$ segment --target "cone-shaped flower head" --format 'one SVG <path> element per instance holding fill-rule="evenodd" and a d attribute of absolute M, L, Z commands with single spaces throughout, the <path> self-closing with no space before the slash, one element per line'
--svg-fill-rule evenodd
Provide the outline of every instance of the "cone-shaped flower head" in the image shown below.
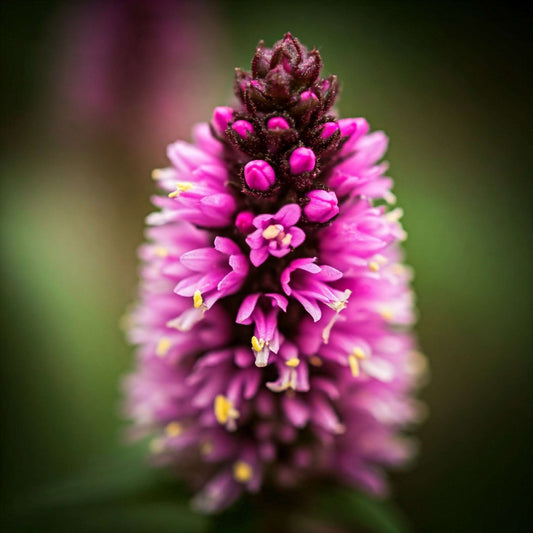
<path fill-rule="evenodd" d="M 140 249 L 143 265 L 139 302 L 129 318 L 129 337 L 138 347 L 138 367 L 126 382 L 128 415 L 135 421 L 136 433 L 153 433 L 153 461 L 170 464 L 200 487 L 193 503 L 207 513 L 225 508 L 244 491 L 257 492 L 266 483 L 282 486 L 304 484 L 312 479 L 335 479 L 378 494 L 385 490 L 383 467 L 404 462 L 412 452 L 412 444 L 398 433 L 420 415 L 412 395 L 424 366 L 409 330 L 414 319 L 409 269 L 402 265 L 399 244 L 406 236 L 400 224 L 401 211 L 387 206 L 394 201 L 386 164 L 379 163 L 388 143 L 383 132 L 370 133 L 365 119 L 338 119 L 332 108 L 338 91 L 336 77 L 320 78 L 321 60 L 317 50 L 309 51 L 289 34 L 270 49 L 259 43 L 249 72 L 236 70 L 235 105 L 215 108 L 211 123 L 197 125 L 193 145 L 178 141 L 167 148 L 171 166 L 152 173 L 165 194 L 152 200 L 159 210 L 148 217 L 148 242 Z"/>

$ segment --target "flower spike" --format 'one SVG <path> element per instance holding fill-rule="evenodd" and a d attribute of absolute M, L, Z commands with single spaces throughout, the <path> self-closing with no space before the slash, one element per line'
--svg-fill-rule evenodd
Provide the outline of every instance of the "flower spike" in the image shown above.
<path fill-rule="evenodd" d="M 149 242 L 140 249 L 142 265 L 139 301 L 128 321 L 128 337 L 138 348 L 136 370 L 126 379 L 126 411 L 140 434 L 153 433 L 151 449 L 159 464 L 166 462 L 201 486 L 192 503 L 197 510 L 212 513 L 227 507 L 244 492 L 257 492 L 266 484 L 306 483 L 316 479 L 333 479 L 373 493 L 386 490 L 381 467 L 405 462 L 412 447 L 397 435 L 407 425 L 418 420 L 420 414 L 412 397 L 424 368 L 411 332 L 414 316 L 409 269 L 403 265 L 400 244 L 406 235 L 400 223 L 402 211 L 387 206 L 395 200 L 383 158 L 388 140 L 382 132 L 369 133 L 369 124 L 362 118 L 339 118 L 333 108 L 339 90 L 336 76 L 320 78 L 322 63 L 318 50 L 309 50 L 289 33 L 271 47 L 258 43 L 249 73 L 237 68 L 235 78 L 236 105 L 216 107 L 209 123 L 195 126 L 193 144 L 179 141 L 168 146 L 169 167 L 152 172 L 161 193 L 152 200 L 158 210 L 147 217 Z"/>

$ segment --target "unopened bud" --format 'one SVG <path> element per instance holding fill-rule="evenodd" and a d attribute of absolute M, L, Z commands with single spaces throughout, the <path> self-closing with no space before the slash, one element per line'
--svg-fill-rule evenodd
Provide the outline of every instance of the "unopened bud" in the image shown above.
<path fill-rule="evenodd" d="M 315 168 L 316 158 L 315 154 L 310 148 L 300 147 L 293 151 L 289 159 L 289 163 L 291 174 L 296 175 L 311 171 Z"/>
<path fill-rule="evenodd" d="M 270 118 L 267 122 L 267 128 L 270 130 L 277 130 L 275 129 L 285 130 L 290 129 L 290 126 L 288 122 L 285 118 L 281 117 L 272 117 L 274 118 Z"/>
<path fill-rule="evenodd" d="M 223 133 L 227 128 L 229 123 L 233 117 L 233 109 L 229 107 L 223 106 L 219 106 L 214 109 L 213 114 L 213 124 L 215 128 L 219 133 Z"/>
<path fill-rule="evenodd" d="M 326 222 L 335 216 L 339 212 L 338 201 L 336 195 L 333 191 L 318 190 L 314 190 L 306 194 L 310 201 L 304 208 L 304 212 L 309 221 L 322 223 Z"/>
<path fill-rule="evenodd" d="M 246 164 L 244 168 L 244 177 L 247 184 L 251 189 L 265 191 L 273 185 L 275 181 L 275 173 L 273 168 L 264 160 L 253 160 Z"/>
<path fill-rule="evenodd" d="M 243 234 L 247 234 L 251 232 L 254 228 L 253 224 L 254 214 L 249 211 L 241 211 L 237 216 L 235 220 L 235 225 Z"/>
<path fill-rule="evenodd" d="M 300 96 L 301 101 L 306 101 L 311 99 L 318 100 L 318 97 L 312 92 L 308 90 L 302 92 Z"/>
<path fill-rule="evenodd" d="M 248 134 L 252 134 L 254 133 L 254 129 L 252 124 L 248 121 L 244 120 L 236 120 L 232 125 L 232 129 L 236 131 L 242 138 L 246 138 Z"/>
<path fill-rule="evenodd" d="M 339 126 L 334 122 L 328 122 L 323 125 L 323 126 L 320 134 L 322 139 L 326 139 L 332 136 L 339 128 Z"/>

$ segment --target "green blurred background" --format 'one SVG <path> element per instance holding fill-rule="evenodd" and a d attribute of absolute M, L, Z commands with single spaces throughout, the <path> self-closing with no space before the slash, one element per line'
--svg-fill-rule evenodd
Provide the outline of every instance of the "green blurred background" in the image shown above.
<path fill-rule="evenodd" d="M 259 38 L 271 44 L 289 30 L 309 46 L 320 48 L 327 73 L 337 73 L 343 85 L 339 107 L 342 116 L 366 116 L 374 129 L 384 129 L 392 139 L 388 156 L 408 236 L 407 258 L 416 271 L 420 341 L 431 365 L 431 381 L 422 394 L 430 415 L 418 432 L 422 452 L 410 471 L 393 476 L 393 499 L 415 531 L 434 532 L 528 531 L 531 526 L 531 444 L 532 267 L 530 202 L 531 62 L 531 10 L 511 4 L 447 2 L 251 2 L 130 2 L 5 2 L 1 9 L 3 127 L 1 171 L 2 299 L 2 496 L 12 530 L 49 530 L 24 520 L 37 508 L 43 512 L 72 498 L 79 505 L 100 500 L 111 502 L 140 490 L 148 507 L 105 505 L 114 522 L 103 520 L 86 530 L 204 531 L 208 524 L 159 493 L 169 480 L 145 473 L 142 449 L 123 447 L 119 379 L 132 365 L 132 354 L 119 328 L 120 317 L 135 294 L 137 271 L 136 247 L 142 240 L 143 218 L 150 210 L 150 169 L 165 164 L 164 145 L 187 134 L 193 122 L 209 119 L 212 107 L 230 101 L 233 66 L 247 67 Z"/>

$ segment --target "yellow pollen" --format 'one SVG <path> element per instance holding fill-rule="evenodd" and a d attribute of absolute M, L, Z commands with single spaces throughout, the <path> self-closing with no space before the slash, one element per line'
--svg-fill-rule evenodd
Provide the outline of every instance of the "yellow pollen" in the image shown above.
<path fill-rule="evenodd" d="M 154 248 L 154 252 L 156 256 L 164 258 L 164 257 L 168 256 L 168 249 L 162 246 L 158 246 Z"/>
<path fill-rule="evenodd" d="M 168 198 L 173 198 L 179 196 L 181 193 L 186 191 L 192 188 L 194 186 L 189 182 L 177 182 L 176 186 L 176 190 L 168 194 Z"/>
<path fill-rule="evenodd" d="M 194 307 L 196 308 L 200 308 L 203 304 L 203 299 L 200 291 L 198 290 L 197 289 L 194 293 L 193 298 Z"/>
<path fill-rule="evenodd" d="M 293 368 L 297 367 L 300 363 L 300 361 L 298 358 L 294 357 L 286 361 L 285 364 L 290 367 Z"/>
<path fill-rule="evenodd" d="M 178 422 L 177 421 L 173 421 L 168 424 L 165 429 L 166 435 L 169 437 L 176 437 L 180 435 L 182 433 L 183 429 L 182 425 Z"/>
<path fill-rule="evenodd" d="M 239 417 L 239 412 L 236 410 L 234 408 L 233 402 L 226 397 L 222 395 L 217 395 L 215 399 L 214 406 L 215 417 L 220 424 L 226 424 L 229 420 L 235 419 Z"/>
<path fill-rule="evenodd" d="M 389 308 L 383 308 L 380 313 L 382 318 L 385 320 L 389 321 L 393 319 L 394 317 L 394 315 L 391 309 Z"/>
<path fill-rule="evenodd" d="M 251 465 L 243 461 L 236 461 L 233 466 L 233 473 L 234 477 L 237 481 L 242 483 L 246 483 L 250 481 L 253 475 L 253 471 Z"/>
<path fill-rule="evenodd" d="M 290 234 L 286 234 L 282 241 L 281 241 L 283 245 L 288 246 L 292 240 L 292 235 Z"/>
<path fill-rule="evenodd" d="M 373 272 L 378 272 L 380 268 L 378 263 L 375 261 L 370 261 L 368 267 L 369 265 L 369 269 Z"/>
<path fill-rule="evenodd" d="M 323 363 L 321 358 L 320 357 L 315 355 L 316 356 L 312 356 L 309 360 L 309 363 L 313 366 L 317 367 L 321 367 Z"/>
<path fill-rule="evenodd" d="M 252 347 L 255 352 L 259 352 L 264 348 L 265 342 L 264 340 L 258 340 L 256 336 L 251 337 L 251 343 Z"/>
<path fill-rule="evenodd" d="M 263 232 L 262 234 L 263 238 L 267 239 L 268 240 L 276 238 L 281 232 L 281 230 L 278 226 L 274 225 L 269 225 Z"/>
<path fill-rule="evenodd" d="M 359 364 L 358 360 L 356 356 L 352 354 L 348 358 L 350 369 L 353 376 L 354 377 L 358 377 L 360 372 L 359 369 Z"/>
<path fill-rule="evenodd" d="M 359 359 L 363 359 L 366 358 L 366 354 L 365 353 L 360 347 L 355 347 L 352 352 L 352 355 L 357 358 Z"/>
<path fill-rule="evenodd" d="M 160 169 L 153 169 L 151 173 L 151 175 L 152 179 L 157 180 L 161 178 L 162 176 L 162 170 Z"/>
<path fill-rule="evenodd" d="M 156 355 L 160 357 L 164 357 L 167 353 L 170 348 L 171 344 L 171 342 L 169 338 L 165 337 L 162 337 L 158 342 L 156 349 Z"/>
<path fill-rule="evenodd" d="M 359 347 L 355 347 L 350 355 L 349 354 L 348 360 L 351 372 L 354 377 L 358 377 L 360 373 L 359 364 L 359 360 L 366 358 L 365 352 Z"/>

